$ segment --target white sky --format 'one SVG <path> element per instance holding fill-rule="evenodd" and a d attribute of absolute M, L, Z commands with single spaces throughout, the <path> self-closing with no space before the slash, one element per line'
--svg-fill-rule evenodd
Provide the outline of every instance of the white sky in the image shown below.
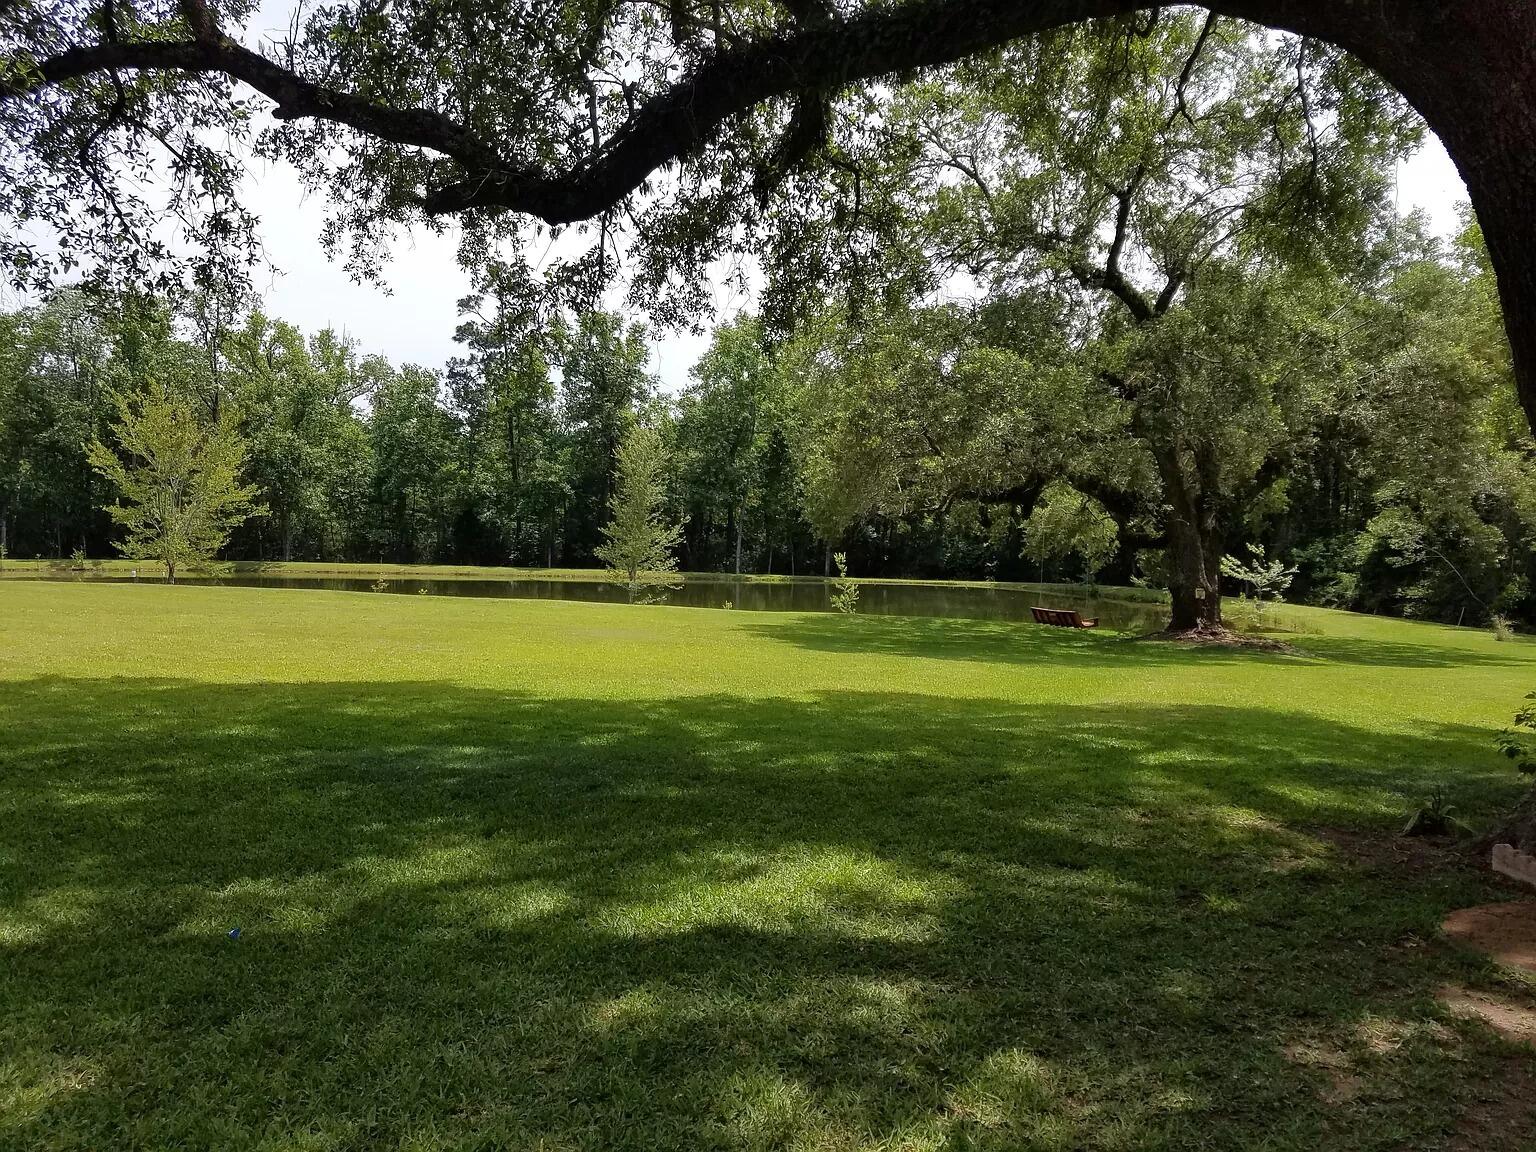
<path fill-rule="evenodd" d="M 270 281 L 258 282 L 268 313 L 312 331 L 329 326 L 356 339 L 364 353 L 380 353 L 391 361 L 439 368 L 462 351 L 452 338 L 459 319 L 455 303 L 468 292 L 468 280 L 457 264 L 455 234 L 437 236 L 423 230 L 397 243 L 382 276 L 389 289 L 355 283 L 341 266 L 328 261 L 318 242 L 324 218 L 324 205 L 304 192 L 290 168 L 252 162 L 246 203 L 258 215 L 268 259 L 279 271 Z M 1398 167 L 1399 210 L 1425 209 L 1436 231 L 1449 236 L 1457 229 L 1457 204 L 1466 198 L 1464 186 L 1440 144 L 1432 138 L 1422 152 Z M 686 385 L 689 370 L 708 344 L 708 335 L 654 333 L 651 368 L 669 392 Z M 249 40 L 282 35 L 293 0 L 264 0 L 248 31 Z M 722 319 L 746 302 L 721 290 L 714 301 Z"/>

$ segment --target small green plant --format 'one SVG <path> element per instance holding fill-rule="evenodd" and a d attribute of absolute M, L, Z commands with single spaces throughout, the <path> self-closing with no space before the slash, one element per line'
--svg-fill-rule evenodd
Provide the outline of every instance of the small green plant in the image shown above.
<path fill-rule="evenodd" d="M 86 553 L 83 547 L 78 547 L 71 554 L 71 563 L 74 568 L 81 569 L 87 567 L 87 558 Z"/>
<path fill-rule="evenodd" d="M 1514 761 L 1518 770 L 1528 776 L 1536 775 L 1536 691 L 1525 696 L 1526 703 L 1515 713 L 1511 727 L 1500 733 L 1497 739 L 1499 749 L 1508 758 Z"/>
<path fill-rule="evenodd" d="M 370 586 L 372 591 L 381 593 L 387 591 L 389 586 L 386 580 L 381 576 Z"/>
<path fill-rule="evenodd" d="M 857 581 L 849 578 L 848 573 L 846 553 L 838 552 L 832 556 L 838 572 L 838 578 L 832 582 L 834 591 L 831 600 L 833 608 L 843 614 L 856 614 L 858 610 L 860 591 Z"/>
<path fill-rule="evenodd" d="M 1295 566 L 1287 566 L 1280 560 L 1268 560 L 1263 545 L 1251 543 L 1246 547 L 1251 560 L 1246 564 L 1232 555 L 1223 556 L 1220 565 L 1221 573 L 1251 589 L 1257 612 L 1261 616 L 1265 599 L 1280 602 L 1298 570 Z"/>
<path fill-rule="evenodd" d="M 731 610 L 735 608 L 734 602 L 730 599 L 725 599 L 722 604 L 722 609 Z"/>
<path fill-rule="evenodd" d="M 1512 640 L 1515 635 L 1512 621 L 1508 618 L 1495 612 L 1491 618 L 1491 628 L 1496 641 L 1505 642 Z"/>
<path fill-rule="evenodd" d="M 1456 825 L 1452 817 L 1454 808 L 1446 802 L 1445 794 L 1442 788 L 1436 787 L 1425 804 L 1420 807 L 1412 814 L 1402 830 L 1403 836 L 1440 836 L 1450 834 Z"/>

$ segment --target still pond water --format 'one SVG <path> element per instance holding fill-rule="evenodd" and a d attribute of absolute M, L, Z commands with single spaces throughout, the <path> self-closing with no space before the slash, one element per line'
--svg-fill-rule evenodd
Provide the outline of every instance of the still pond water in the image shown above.
<path fill-rule="evenodd" d="M 876 615 L 943 617 L 1019 621 L 1029 620 L 1031 606 L 1075 609 L 1111 630 L 1151 632 L 1166 623 L 1166 608 L 1156 602 L 1114 597 L 1107 588 L 1097 595 L 1058 585 L 1007 584 L 962 586 L 871 582 L 860 582 L 859 612 Z M 624 586 L 600 580 L 518 578 L 514 579 L 314 576 L 249 573 L 237 573 L 221 576 L 183 576 L 178 584 L 332 590 L 336 591 L 567 600 L 591 602 L 624 602 L 629 598 Z M 757 611 L 832 612 L 832 584 L 814 580 L 770 582 L 691 576 L 671 588 L 647 589 L 649 601 L 687 607 Z M 126 582 L 132 577 L 93 573 L 51 573 L 40 578 L 97 582 Z"/>

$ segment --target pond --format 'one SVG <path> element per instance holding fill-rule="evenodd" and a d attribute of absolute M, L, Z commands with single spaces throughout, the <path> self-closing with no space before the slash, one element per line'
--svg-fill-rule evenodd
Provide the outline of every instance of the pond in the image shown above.
<path fill-rule="evenodd" d="M 1166 623 L 1166 605 L 1128 592 L 1117 597 L 1114 589 L 1089 590 L 1066 585 L 978 584 L 860 581 L 859 611 L 864 614 L 1028 621 L 1032 606 L 1077 609 L 1083 616 L 1100 618 L 1101 627 L 1122 631 L 1154 632 Z M 216 576 L 184 576 L 181 584 L 289 588 L 360 592 L 567 600 L 591 602 L 623 602 L 629 599 L 625 587 L 600 579 L 483 578 L 455 577 L 295 575 L 278 573 L 238 572 Z M 651 602 L 688 607 L 758 611 L 831 612 L 832 584 L 818 579 L 758 580 L 728 576 L 688 575 L 673 587 L 650 589 L 645 593 Z M 122 573 L 86 572 L 43 572 L 34 578 L 91 582 L 128 582 L 134 578 Z"/>

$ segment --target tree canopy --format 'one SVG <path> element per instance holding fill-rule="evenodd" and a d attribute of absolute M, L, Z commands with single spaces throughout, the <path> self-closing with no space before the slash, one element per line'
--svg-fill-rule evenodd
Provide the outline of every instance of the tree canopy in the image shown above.
<path fill-rule="evenodd" d="M 202 250 L 207 281 L 250 252 L 251 222 L 238 202 L 237 166 L 228 149 L 207 143 L 223 134 L 290 161 L 329 196 L 334 215 L 325 237 L 363 275 L 374 267 L 374 248 L 400 226 L 462 217 L 468 254 L 494 252 L 493 240 L 525 236 L 529 219 L 553 226 L 593 221 L 591 245 L 550 271 L 555 287 L 588 296 L 611 275 L 621 232 L 640 257 L 634 285 L 660 308 L 659 285 L 697 304 L 696 267 L 732 244 L 789 252 L 815 215 L 804 202 L 834 190 L 846 215 L 862 212 L 858 175 L 841 154 L 854 135 L 874 130 L 891 84 L 1083 20 L 1109 20 L 1134 34 L 1155 30 L 1165 10 L 1141 0 L 915 0 L 835 6 L 797 0 L 776 7 L 737 0 L 670 0 L 662 4 L 575 0 L 415 0 L 386 6 L 349 0 L 304 11 L 277 43 L 257 43 L 246 0 L 10 0 L 0 8 L 0 122 L 10 224 L 47 220 L 64 244 L 56 262 L 16 227 L 5 238 L 7 262 L 24 278 L 108 254 L 147 273 L 168 251 L 153 223 L 168 207 L 148 201 L 139 176 L 165 172 L 167 205 Z M 1211 11 L 1305 36 L 1299 59 L 1342 61 L 1341 49 L 1381 74 L 1426 117 L 1458 160 L 1487 233 L 1529 405 L 1536 404 L 1536 339 L 1522 324 L 1536 315 L 1532 225 L 1525 210 L 1536 178 L 1525 165 L 1536 139 L 1536 65 L 1520 47 L 1536 40 L 1536 15 L 1527 6 L 1494 3 L 1304 4 L 1288 0 L 1212 0 Z M 1356 101 L 1328 102 L 1310 83 L 1346 67 L 1298 68 L 1297 96 L 1309 127 L 1350 120 Z"/>

